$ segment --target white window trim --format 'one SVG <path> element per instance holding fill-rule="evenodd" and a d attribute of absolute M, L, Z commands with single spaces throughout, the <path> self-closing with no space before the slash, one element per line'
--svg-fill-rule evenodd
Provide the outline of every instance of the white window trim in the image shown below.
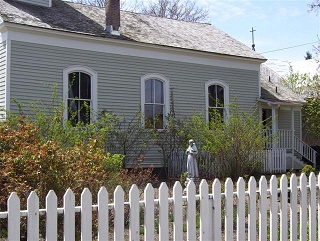
<path fill-rule="evenodd" d="M 76 72 L 82 72 L 87 74 L 91 76 L 91 93 L 92 105 L 93 115 L 89 115 L 91 116 L 91 122 L 95 120 L 96 118 L 96 114 L 98 110 L 97 107 L 98 100 L 97 91 L 97 72 L 96 72 L 90 68 L 84 66 L 76 65 L 75 66 L 71 66 L 63 70 L 63 98 L 65 109 L 64 107 L 63 119 L 65 122 L 68 118 L 68 111 L 67 113 L 68 105 L 68 101 L 67 103 L 68 95 L 68 87 L 69 89 L 68 82 L 68 78 L 69 73 Z"/>
<path fill-rule="evenodd" d="M 164 84 L 164 105 L 165 103 L 164 112 L 164 118 L 170 113 L 170 92 L 169 79 L 160 74 L 154 73 L 149 73 L 151 74 L 147 74 L 141 77 L 141 108 L 142 118 L 141 116 L 142 125 L 144 126 L 144 115 L 145 95 L 145 81 L 151 79 L 155 79 L 163 82 Z M 164 125 L 166 122 L 166 120 L 164 119 Z"/>
<path fill-rule="evenodd" d="M 225 82 L 220 80 L 214 79 L 212 80 L 210 80 L 205 83 L 205 97 L 206 115 L 206 119 L 207 123 L 209 120 L 209 116 L 208 111 L 209 107 L 208 94 L 208 87 L 212 85 L 219 85 L 223 87 L 224 89 L 224 105 L 226 113 L 225 119 L 226 121 L 228 120 L 229 112 L 229 107 L 228 109 L 229 103 L 229 85 Z"/>

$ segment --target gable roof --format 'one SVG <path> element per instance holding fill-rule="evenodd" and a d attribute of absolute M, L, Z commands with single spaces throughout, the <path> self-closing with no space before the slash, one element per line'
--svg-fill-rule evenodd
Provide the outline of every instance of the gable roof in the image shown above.
<path fill-rule="evenodd" d="M 261 94 L 260 101 L 266 102 L 270 102 L 278 104 L 289 105 L 303 105 L 307 103 L 302 97 L 296 94 L 288 88 L 284 86 L 281 82 L 281 76 L 274 71 L 270 68 L 264 63 L 262 64 L 261 65 L 260 71 L 261 87 Z"/>
<path fill-rule="evenodd" d="M 0 22 L 11 23 L 41 28 L 83 34 L 103 38 L 119 38 L 125 40 L 156 45 L 204 52 L 225 55 L 254 59 L 264 62 L 265 58 L 261 55 L 253 51 L 247 46 L 236 40 L 217 28 L 210 24 L 181 21 L 157 17 L 136 13 L 121 11 L 121 36 L 118 37 L 107 34 L 104 30 L 105 26 L 105 9 L 96 7 L 57 0 L 52 0 L 52 7 L 43 7 L 17 1 L 13 0 L 0 0 Z"/>

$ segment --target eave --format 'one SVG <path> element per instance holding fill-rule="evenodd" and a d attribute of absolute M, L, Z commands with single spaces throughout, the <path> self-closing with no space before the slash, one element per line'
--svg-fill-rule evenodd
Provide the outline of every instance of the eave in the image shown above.
<path fill-rule="evenodd" d="M 291 101 L 284 101 L 274 100 L 270 100 L 258 98 L 257 101 L 260 102 L 265 103 L 269 105 L 273 105 L 288 106 L 301 107 L 307 104 L 307 102 Z"/>

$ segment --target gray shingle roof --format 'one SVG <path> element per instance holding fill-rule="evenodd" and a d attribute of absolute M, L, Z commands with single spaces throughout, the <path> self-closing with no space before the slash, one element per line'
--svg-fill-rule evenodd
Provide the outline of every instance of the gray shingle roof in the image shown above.
<path fill-rule="evenodd" d="M 236 40 L 214 26 L 209 24 L 188 22 L 156 17 L 136 13 L 121 11 L 121 35 L 119 38 L 136 42 L 152 44 L 212 53 L 264 60 L 264 57 L 253 51 L 247 46 Z M 0 0 L 0 18 L 5 22 L 13 23 L 37 27 L 78 33 L 101 37 L 115 37 L 106 34 L 104 30 L 105 26 L 105 10 L 101 8 L 56 0 L 52 0 L 52 7 L 48 8 L 20 2 L 13 0 Z"/>
<path fill-rule="evenodd" d="M 272 102 L 291 104 L 305 104 L 306 102 L 303 98 L 293 92 L 288 88 L 282 85 L 281 80 L 281 76 L 280 76 L 275 72 L 269 68 L 266 64 L 261 64 L 261 69 L 260 73 L 261 81 L 261 99 L 264 100 Z"/>

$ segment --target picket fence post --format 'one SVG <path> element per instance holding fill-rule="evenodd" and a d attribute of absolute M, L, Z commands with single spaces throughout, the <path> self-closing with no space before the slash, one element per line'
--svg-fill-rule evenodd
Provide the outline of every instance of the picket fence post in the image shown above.
<path fill-rule="evenodd" d="M 139 196 L 139 190 L 137 186 L 135 184 L 131 186 L 129 193 L 129 198 L 130 216 L 130 220 L 129 237 L 130 241 L 138 241 L 140 240 L 139 235 L 140 237 L 140 231 L 139 227 L 140 221 L 140 215 Z"/>
<path fill-rule="evenodd" d="M 85 240 L 88 241 L 92 240 L 92 196 L 88 188 L 84 188 L 84 189 L 81 195 L 81 240 Z"/>
<path fill-rule="evenodd" d="M 268 218 L 267 213 L 267 181 L 265 176 L 262 176 L 259 182 L 259 195 L 260 193 L 259 202 L 259 239 L 260 241 L 264 241 L 267 240 L 267 222 Z"/>
<path fill-rule="evenodd" d="M 108 193 L 106 188 L 105 187 L 101 187 L 98 193 L 98 241 L 108 241 L 109 239 L 109 217 L 108 198 Z"/>
<path fill-rule="evenodd" d="M 305 173 L 302 173 L 300 177 L 300 234 L 299 236 L 300 240 L 307 240 L 307 198 L 307 179 Z"/>
<path fill-rule="evenodd" d="M 287 218 L 288 213 L 288 209 L 287 205 L 288 201 L 288 183 L 287 176 L 284 174 L 283 174 L 280 180 L 280 241 L 287 241 L 288 239 L 288 216 Z"/>
<path fill-rule="evenodd" d="M 244 223 L 245 217 L 245 183 L 243 178 L 241 177 L 240 177 L 237 182 L 237 199 L 238 197 L 237 204 L 237 241 L 241 241 L 245 240 L 245 221 Z"/>
<path fill-rule="evenodd" d="M 174 234 L 173 240 L 176 241 L 183 240 L 183 219 L 182 200 L 182 187 L 180 183 L 181 182 L 176 181 L 173 188 L 173 211 L 174 221 L 173 225 L 174 231 L 173 236 Z"/>
<path fill-rule="evenodd" d="M 206 241 L 210 239 L 210 234 L 211 230 L 210 225 L 211 227 L 210 220 L 210 216 L 211 218 L 212 211 L 209 205 L 209 190 L 207 182 L 203 179 L 200 184 L 199 188 L 200 192 L 200 241 Z"/>
<path fill-rule="evenodd" d="M 216 241 L 221 240 L 221 185 L 220 181 L 216 178 L 213 183 L 212 185 L 213 199 L 213 208 L 212 223 L 213 229 L 212 227 L 213 233 L 213 240 Z"/>
<path fill-rule="evenodd" d="M 316 177 L 314 173 L 312 172 L 309 177 L 309 188 L 310 192 L 309 211 L 309 240 L 316 240 L 316 222 L 317 224 L 316 215 L 317 211 L 316 206 Z"/>
<path fill-rule="evenodd" d="M 277 189 L 278 185 L 276 176 L 274 175 L 273 174 L 270 180 L 270 240 L 278 240 L 278 194 Z"/>
<path fill-rule="evenodd" d="M 12 193 L 11 193 L 9 198 L 8 201 L 8 240 L 11 241 L 20 240 L 20 200 L 16 193 L 14 192 Z"/>
<path fill-rule="evenodd" d="M 256 239 L 256 194 L 257 196 L 256 191 L 257 187 L 255 186 L 257 185 L 256 181 L 254 177 L 250 177 L 248 185 L 249 201 L 248 220 L 248 240 L 253 241 L 257 240 Z"/>
<path fill-rule="evenodd" d="M 144 240 L 146 241 L 153 240 L 154 238 L 154 190 L 151 184 L 149 183 L 148 183 L 144 191 L 144 200 L 145 204 L 144 217 Z"/>
<path fill-rule="evenodd" d="M 27 218 L 27 239 L 30 240 L 39 240 L 39 199 L 35 191 L 32 191 L 29 196 L 27 200 L 27 213 L 28 211 Z"/>
<path fill-rule="evenodd" d="M 231 179 L 232 178 L 227 178 L 226 182 L 225 183 L 225 240 L 233 240 L 233 183 Z"/>
<path fill-rule="evenodd" d="M 196 190 L 195 185 L 193 181 L 189 181 L 187 185 L 187 240 L 196 240 L 196 198 L 195 200 Z"/>
<path fill-rule="evenodd" d="M 114 193 L 114 240 L 117 241 L 123 241 L 124 239 L 124 192 L 121 186 L 118 185 L 115 190 Z"/>
<path fill-rule="evenodd" d="M 292 174 L 290 178 L 290 240 L 292 241 L 296 241 L 297 239 L 297 216 L 297 179 L 295 174 Z"/>
<path fill-rule="evenodd" d="M 162 241 L 168 241 L 169 239 L 169 231 L 168 212 L 168 188 L 165 182 L 162 182 L 159 188 L 159 240 Z"/>
<path fill-rule="evenodd" d="M 57 197 L 54 191 L 52 190 L 51 189 L 46 197 L 46 241 L 54 241 L 58 239 L 58 232 L 57 205 Z"/>
<path fill-rule="evenodd" d="M 67 241 L 74 241 L 75 239 L 75 198 L 74 194 L 71 189 L 68 189 L 64 196 L 64 240 Z"/>

